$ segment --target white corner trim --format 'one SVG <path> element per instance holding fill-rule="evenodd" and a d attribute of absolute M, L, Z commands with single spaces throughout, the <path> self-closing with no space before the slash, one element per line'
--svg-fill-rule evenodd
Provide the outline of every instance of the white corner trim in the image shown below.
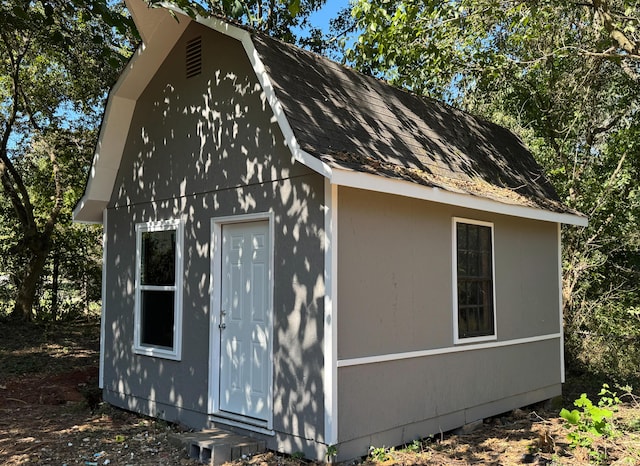
<path fill-rule="evenodd" d="M 337 373 L 338 363 L 337 356 L 338 324 L 337 320 L 338 288 L 338 192 L 338 186 L 330 183 L 329 179 L 325 178 L 324 189 L 325 200 L 324 213 L 324 239 L 325 245 L 324 264 L 325 295 L 324 302 L 324 420 L 325 427 L 324 436 L 326 445 L 335 445 L 338 441 L 338 410 Z"/>
<path fill-rule="evenodd" d="M 412 182 L 381 177 L 381 176 L 334 167 L 330 175 L 332 183 L 344 186 L 397 195 L 477 210 L 518 217 L 579 226 L 587 226 L 588 222 L 587 218 L 579 215 L 560 213 L 529 207 L 507 204 L 489 199 L 462 193 L 457 193 L 438 188 L 421 185 Z"/>
<path fill-rule="evenodd" d="M 338 360 L 338 366 L 339 368 L 387 362 L 398 361 L 407 359 L 427 357 L 456 353 L 489 349 L 533 343 L 563 338 L 560 332 L 554 334 L 550 334 L 504 341 L 441 348 L 429 350 L 423 350 L 408 352 L 388 354 Z"/>
<path fill-rule="evenodd" d="M 108 209 L 103 209 L 103 230 L 102 241 L 103 245 L 102 264 L 101 305 L 100 336 L 99 372 L 99 376 L 98 385 L 100 389 L 104 388 L 105 351 L 106 321 L 106 307 L 105 309 L 107 293 L 106 289 L 107 273 L 107 269 L 106 264 L 108 264 L 107 247 L 108 235 L 107 237 L 108 214 Z"/>
<path fill-rule="evenodd" d="M 559 297 L 559 331 L 561 336 L 560 339 L 560 356 L 561 378 L 561 383 L 565 383 L 566 374 L 565 373 L 564 337 L 563 303 L 563 269 L 561 231 L 561 224 L 557 223 L 557 236 L 558 258 L 558 275 L 559 287 L 558 291 Z"/>

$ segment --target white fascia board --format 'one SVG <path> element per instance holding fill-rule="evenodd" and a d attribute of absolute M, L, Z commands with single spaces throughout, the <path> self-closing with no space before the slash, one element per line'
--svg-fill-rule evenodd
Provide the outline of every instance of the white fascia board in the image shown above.
<path fill-rule="evenodd" d="M 145 24 L 155 24 L 158 34 L 154 34 L 151 44 L 141 44 L 136 51 L 111 90 L 107 102 L 89 177 L 84 194 L 73 212 L 74 222 L 100 223 L 102 218 L 101 210 L 109 201 L 119 167 L 136 104 L 138 99 L 151 80 L 177 40 L 187 27 L 189 21 L 178 22 L 167 11 L 151 9 L 142 1 L 135 0 L 126 3 L 129 8 L 136 11 L 136 21 L 141 21 Z M 151 36 L 151 31 L 146 32 L 147 41 Z M 149 18 L 147 14 L 155 21 L 143 21 Z"/>
<path fill-rule="evenodd" d="M 95 210 L 106 204 L 110 199 L 120 163 L 136 102 L 128 99 L 123 99 L 112 95 L 107 103 L 98 141 L 84 195 L 78 203 L 73 213 L 74 222 L 100 222 L 102 218 L 102 213 Z"/>
<path fill-rule="evenodd" d="M 276 95 L 264 65 L 252 42 L 248 33 L 247 34 L 248 40 L 243 40 L 242 42 L 259 81 L 263 89 L 285 139 L 285 143 L 289 148 L 294 159 L 311 169 L 325 177 L 330 178 L 332 171 L 331 167 L 317 158 L 309 154 L 301 149 L 293 131 L 285 115 L 282 105 Z"/>
<path fill-rule="evenodd" d="M 164 8 L 160 8 L 150 7 L 144 0 L 125 0 L 126 6 L 134 22 L 142 40 L 145 43 L 149 43 L 152 36 L 156 35 L 158 31 L 163 31 L 162 25 L 163 21 L 168 15 Z"/>
<path fill-rule="evenodd" d="M 331 175 L 331 182 L 338 185 L 397 195 L 477 210 L 518 217 L 579 226 L 587 226 L 588 222 L 587 218 L 578 215 L 554 212 L 530 207 L 513 205 L 463 193 L 456 193 L 439 188 L 426 186 L 407 181 L 387 178 L 372 174 L 343 169 L 333 167 Z"/>

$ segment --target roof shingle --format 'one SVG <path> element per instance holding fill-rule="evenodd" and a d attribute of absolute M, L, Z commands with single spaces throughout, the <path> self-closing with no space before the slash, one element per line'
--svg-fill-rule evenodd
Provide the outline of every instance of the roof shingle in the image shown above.
<path fill-rule="evenodd" d="M 561 213 L 575 213 L 563 205 L 538 164 L 519 138 L 507 129 L 441 103 L 394 87 L 380 80 L 367 76 L 320 56 L 257 33 L 252 33 L 253 42 L 267 70 L 277 96 L 301 148 L 308 153 L 332 166 L 405 180 L 454 192 L 478 196 L 509 204 L 534 207 Z"/>

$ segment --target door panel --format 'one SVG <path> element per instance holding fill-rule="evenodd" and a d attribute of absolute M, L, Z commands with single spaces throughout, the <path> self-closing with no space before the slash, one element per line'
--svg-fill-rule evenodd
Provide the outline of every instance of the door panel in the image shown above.
<path fill-rule="evenodd" d="M 269 289 L 269 247 L 268 222 L 251 222 L 247 223 L 222 225 L 222 251 L 221 296 L 220 375 L 219 406 L 221 410 L 266 421 L 269 413 L 269 366 L 272 360 L 268 328 L 270 324 Z"/>

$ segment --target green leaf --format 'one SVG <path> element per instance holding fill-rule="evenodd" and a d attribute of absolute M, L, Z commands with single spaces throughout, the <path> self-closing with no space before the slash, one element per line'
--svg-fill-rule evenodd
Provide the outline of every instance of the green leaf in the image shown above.
<path fill-rule="evenodd" d="M 290 0 L 288 4 L 288 10 L 292 17 L 294 17 L 298 15 L 300 11 L 301 5 L 301 4 L 300 0 Z"/>
<path fill-rule="evenodd" d="M 577 425 L 580 421 L 580 412 L 577 410 L 568 411 L 567 409 L 563 408 L 560 412 L 560 416 L 568 422 L 573 425 Z"/>

